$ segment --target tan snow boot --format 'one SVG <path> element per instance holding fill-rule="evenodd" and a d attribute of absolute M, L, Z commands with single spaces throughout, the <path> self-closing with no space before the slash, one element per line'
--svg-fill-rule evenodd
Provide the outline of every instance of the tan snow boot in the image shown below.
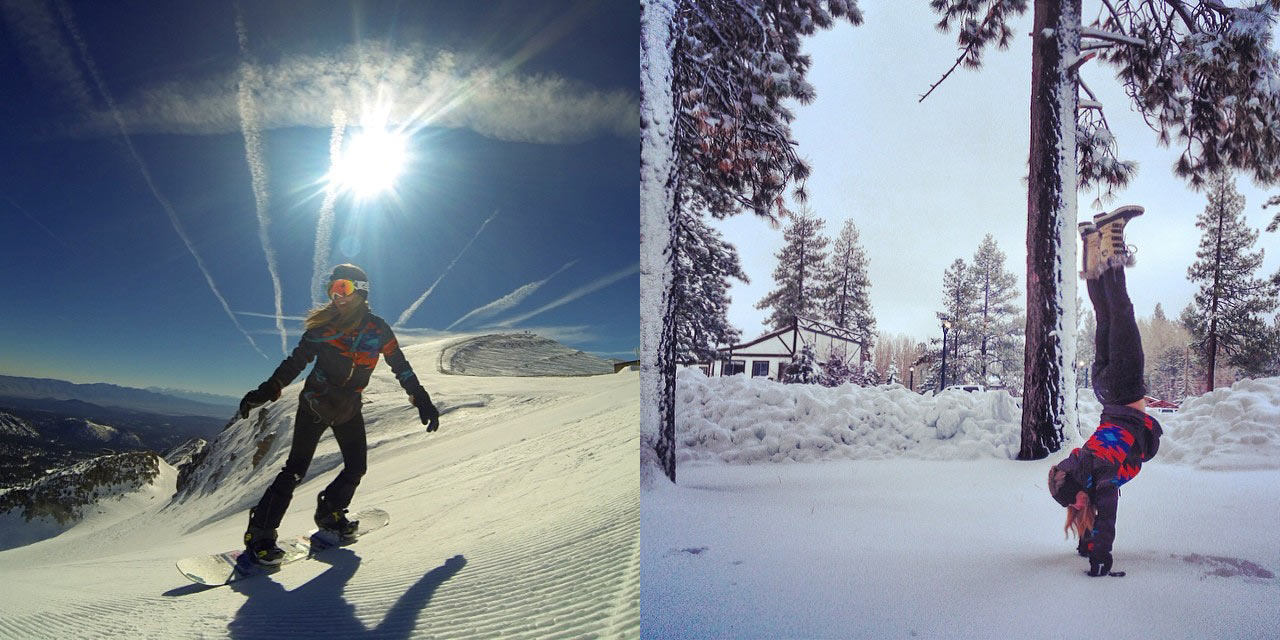
<path fill-rule="evenodd" d="M 1136 248 L 1126 244 L 1124 238 L 1124 229 L 1128 221 L 1143 214 L 1144 208 L 1137 205 L 1124 205 L 1110 212 L 1094 216 L 1094 223 L 1100 235 L 1099 272 L 1114 267 L 1134 266 L 1135 260 Z"/>
<path fill-rule="evenodd" d="M 1082 239 L 1082 269 L 1079 277 L 1086 279 L 1095 279 L 1099 277 L 1102 271 L 1100 252 L 1101 235 L 1095 225 L 1090 222 L 1082 222 L 1078 224 L 1078 229 Z"/>

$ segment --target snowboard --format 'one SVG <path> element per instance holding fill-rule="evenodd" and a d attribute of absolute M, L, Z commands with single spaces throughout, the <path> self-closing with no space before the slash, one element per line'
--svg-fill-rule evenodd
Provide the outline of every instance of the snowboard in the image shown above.
<path fill-rule="evenodd" d="M 305 534 L 278 540 L 277 544 L 284 552 L 280 565 L 259 565 L 242 548 L 217 554 L 191 557 L 179 560 L 176 564 L 179 571 L 194 583 L 211 586 L 223 585 L 258 575 L 276 572 L 286 565 L 309 558 L 328 548 L 349 544 L 364 535 L 389 525 L 389 515 L 385 510 L 370 508 L 349 516 L 351 520 L 360 522 L 358 528 L 350 538 L 344 539 L 331 532 L 314 529 Z"/>

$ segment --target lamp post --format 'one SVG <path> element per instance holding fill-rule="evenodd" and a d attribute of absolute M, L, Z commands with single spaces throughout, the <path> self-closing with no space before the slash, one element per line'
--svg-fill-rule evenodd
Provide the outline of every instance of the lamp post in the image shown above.
<path fill-rule="evenodd" d="M 939 389 L 939 393 L 946 388 L 946 363 L 947 341 L 947 335 L 948 331 L 951 327 L 951 323 L 949 319 L 942 319 L 943 336 L 942 351 L 942 358 Z"/>
<path fill-rule="evenodd" d="M 909 376 L 909 389 L 914 393 L 914 371 L 915 367 L 911 366 L 909 369 L 910 378 Z"/>

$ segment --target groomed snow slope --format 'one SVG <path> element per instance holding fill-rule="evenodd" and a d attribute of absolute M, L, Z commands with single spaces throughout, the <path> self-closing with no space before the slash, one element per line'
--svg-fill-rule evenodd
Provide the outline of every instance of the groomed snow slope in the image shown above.
<path fill-rule="evenodd" d="M 1246 381 L 1187 402 L 1181 415 L 1159 417 L 1166 431 L 1158 456 L 1121 490 L 1113 568 L 1129 572 L 1125 578 L 1092 578 L 1062 531 L 1064 511 L 1046 495 L 1047 468 L 1065 454 L 1029 463 L 1007 458 L 1020 416 L 995 392 L 924 397 L 896 389 L 831 389 L 681 373 L 677 393 L 678 484 L 672 485 L 659 475 L 642 497 L 642 636 L 658 638 L 749 637 L 1060 638 L 1078 634 L 1147 638 L 1272 638 L 1280 627 L 1280 450 L 1280 378 Z M 1083 434 L 1071 434 L 1073 447 L 1096 426 L 1100 406 L 1081 393 Z"/>
<path fill-rule="evenodd" d="M 220 476 L 205 475 L 199 490 L 165 508 L 149 508 L 124 521 L 99 527 L 79 526 L 53 539 L 0 553 L 0 638 L 93 637 L 176 638 L 199 637 L 268 638 L 309 637 L 535 637 L 634 636 L 638 631 L 638 380 L 634 371 L 586 378 L 483 378 L 440 375 L 433 366 L 448 338 L 405 348 L 406 354 L 443 413 L 440 432 L 428 435 L 384 362 L 365 393 L 370 466 L 352 509 L 376 505 L 390 511 L 392 524 L 352 545 L 288 567 L 273 575 L 214 589 L 191 585 L 173 567 L 178 558 L 238 547 L 250 507 L 285 461 L 300 382 L 286 389 L 281 400 L 265 408 L 266 418 L 237 421 L 210 445 Z M 331 480 L 341 463 L 335 440 L 326 435 L 281 527 L 282 536 L 309 530 L 315 495 Z M 260 449 L 254 435 L 275 431 L 277 436 Z"/>

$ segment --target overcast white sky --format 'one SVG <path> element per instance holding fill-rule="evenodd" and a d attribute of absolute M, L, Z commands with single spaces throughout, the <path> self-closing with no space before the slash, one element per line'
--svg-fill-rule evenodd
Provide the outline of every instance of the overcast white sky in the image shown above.
<path fill-rule="evenodd" d="M 792 128 L 801 153 L 814 167 L 808 183 L 811 205 L 833 240 L 846 218 L 854 220 L 868 255 L 872 305 L 879 331 L 910 334 L 921 340 L 941 334 L 934 314 L 940 310 L 943 271 L 958 257 L 969 261 L 986 233 L 994 234 L 1025 297 L 1026 158 L 1028 154 L 1031 9 L 1019 21 L 1016 40 L 1008 51 L 988 51 L 982 71 L 958 70 L 922 104 L 916 101 L 956 60 L 955 36 L 935 31 L 936 18 L 925 3 L 861 2 L 867 21 L 860 27 L 840 26 L 813 36 L 804 44 L 814 61 L 808 77 L 818 91 L 814 103 L 799 107 Z M 1150 315 L 1157 301 L 1174 317 L 1190 302 L 1196 288 L 1185 278 L 1200 238 L 1194 219 L 1205 207 L 1205 194 L 1194 192 L 1171 173 L 1177 150 L 1157 147 L 1154 134 L 1131 108 L 1111 68 L 1091 62 L 1082 67 L 1082 78 L 1100 99 L 1120 145 L 1120 157 L 1139 162 L 1138 175 L 1105 209 L 1128 203 L 1144 205 L 1147 214 L 1130 224 L 1127 240 L 1138 248 L 1137 265 L 1128 271 L 1131 293 L 1139 316 Z M 749 213 L 716 224 L 739 250 L 751 285 L 734 282 L 729 318 L 747 340 L 764 332 L 765 313 L 753 307 L 774 286 L 772 275 L 783 234 Z M 1246 217 L 1251 227 L 1262 230 L 1276 211 L 1261 206 L 1280 187 L 1259 189 L 1242 176 L 1237 186 L 1246 199 Z M 1280 269 L 1280 233 L 1262 233 L 1257 246 L 1267 249 L 1261 276 Z M 1080 193 L 1079 220 L 1091 218 L 1096 193 Z M 1094 18 L 1097 2 L 1085 1 L 1085 22 Z"/>

